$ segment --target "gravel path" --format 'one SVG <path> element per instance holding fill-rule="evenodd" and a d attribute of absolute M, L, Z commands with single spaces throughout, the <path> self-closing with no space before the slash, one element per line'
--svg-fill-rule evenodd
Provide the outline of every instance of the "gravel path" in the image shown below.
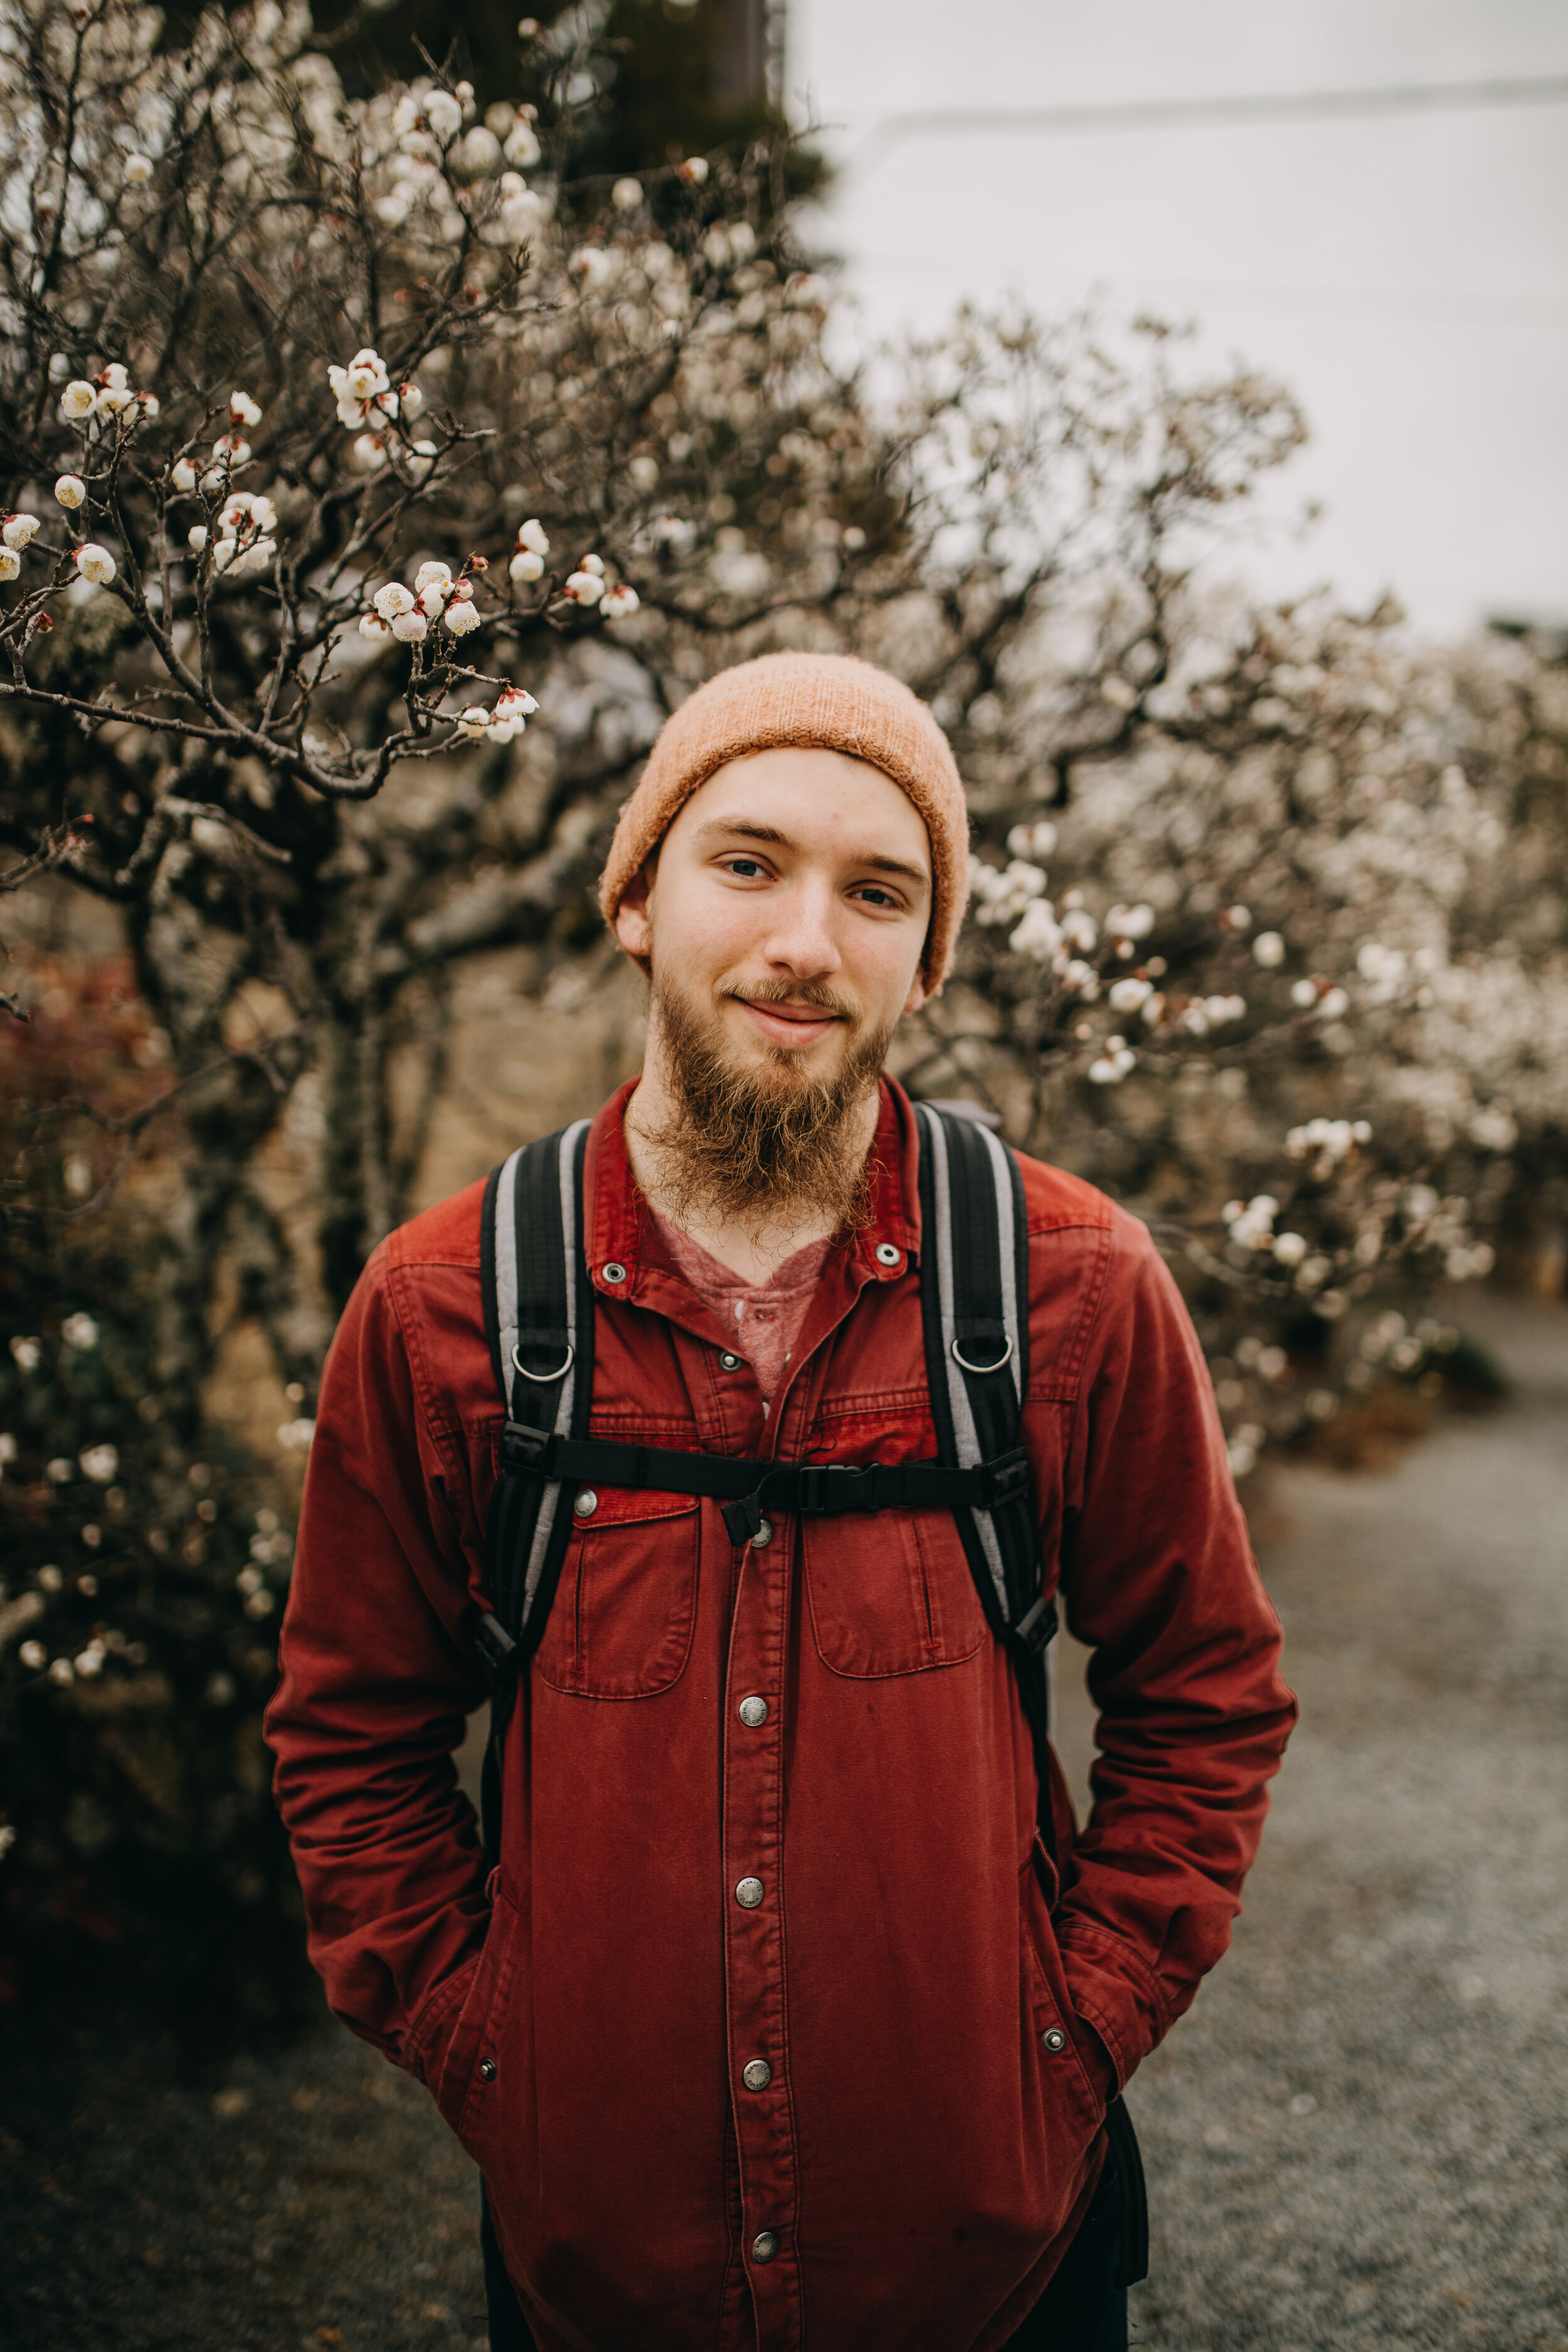
<path fill-rule="evenodd" d="M 1467 1298 L 1465 1319 L 1514 1375 L 1515 1401 L 1487 1418 L 1449 1420 L 1389 1473 L 1356 1476 L 1296 1465 L 1275 1472 L 1253 1507 L 1266 1572 L 1289 1633 L 1288 1671 L 1304 1706 L 1233 1952 L 1197 2005 L 1141 2074 L 1130 2098 L 1149 2156 L 1155 2237 L 1152 2282 L 1134 2295 L 1134 2341 L 1147 2352 L 1359 2352 L 1372 2347 L 1568 2352 L 1568 1780 L 1563 1760 L 1568 1639 L 1568 1313 Z M 475 2176 L 420 2092 L 342 2033 L 322 2031 L 279 2055 L 182 2077 L 172 2044 L 97 2032 L 8 2053 L 0 2132 L 0 2343 L 27 2352 L 482 2352 L 485 2336 L 474 2234 Z M 1088 1731 L 1064 1671 L 1063 1750 L 1081 1774 Z"/>

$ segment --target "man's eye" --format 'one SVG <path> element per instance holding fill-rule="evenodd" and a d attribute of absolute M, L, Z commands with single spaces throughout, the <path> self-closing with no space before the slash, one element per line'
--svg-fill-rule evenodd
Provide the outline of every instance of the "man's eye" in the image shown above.
<path fill-rule="evenodd" d="M 899 902 L 892 894 L 879 886 L 862 886 L 858 894 L 863 902 L 895 909 Z"/>
<path fill-rule="evenodd" d="M 726 862 L 726 868 L 740 878 L 752 878 L 762 875 L 766 871 L 758 860 L 745 858 L 732 858 Z"/>

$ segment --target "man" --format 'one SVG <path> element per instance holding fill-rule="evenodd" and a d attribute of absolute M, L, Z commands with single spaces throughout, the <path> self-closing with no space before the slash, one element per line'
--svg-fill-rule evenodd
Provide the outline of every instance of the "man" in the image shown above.
<path fill-rule="evenodd" d="M 321 1395 L 269 1734 L 321 1969 L 336 2013 L 428 2084 L 486 2179 L 494 2345 L 569 2352 L 994 2352 L 1008 2343 L 1089 2352 L 1125 2340 L 1125 2300 L 1110 2280 L 1117 2175 L 1106 2167 L 1105 2109 L 1224 1949 L 1292 1714 L 1192 1326 L 1143 1227 L 1080 1181 L 1026 1160 L 1029 1375 L 1022 1422 L 1048 1576 L 1086 1643 L 1100 1718 L 1094 1812 L 1077 1835 L 1058 1774 L 1041 1840 L 1035 1754 L 1008 1654 L 988 1628 L 951 1510 L 773 1520 L 736 1544 L 714 1499 L 614 1486 L 581 1489 L 555 1599 L 504 1735 L 500 1855 L 489 1874 L 448 1756 L 484 1686 L 468 1629 L 487 1593 L 483 1542 L 503 1409 L 484 1327 L 478 1185 L 396 1232 L 374 1254 L 335 1338 Z M 592 1436 L 752 1460 L 914 1463 L 937 1452 L 921 1339 L 919 1133 L 908 1099 L 881 1069 L 890 1034 L 947 972 L 968 886 L 964 797 L 944 738 L 916 698 L 882 673 L 847 659 L 775 655 L 720 675 L 670 719 L 621 818 L 600 892 L 606 919 L 652 984 L 645 1071 L 600 1111 L 587 1140 L 583 1243 L 595 1296 Z"/>

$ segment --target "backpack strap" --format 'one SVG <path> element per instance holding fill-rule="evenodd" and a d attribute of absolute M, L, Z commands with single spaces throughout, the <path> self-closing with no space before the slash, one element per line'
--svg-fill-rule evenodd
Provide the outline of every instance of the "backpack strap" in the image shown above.
<path fill-rule="evenodd" d="M 978 1121 L 928 1104 L 918 1105 L 922 1231 L 921 1285 L 928 1383 L 941 1459 L 964 1468 L 1015 1454 L 1021 1448 L 1021 1408 L 1028 1373 L 1028 1270 L 1026 1202 L 1016 1156 Z M 992 1507 L 959 1507 L 954 1514 L 986 1618 L 1013 1654 L 1022 1699 L 1034 1736 L 1040 1778 L 1041 1831 L 1054 1851 L 1048 1763 L 1049 1687 L 1047 1649 L 1058 1624 L 1056 1607 L 1046 1596 L 1044 1563 L 1030 1482 L 1012 1484 Z"/>
<path fill-rule="evenodd" d="M 500 1390 L 508 1406 L 500 1472 L 486 1529 L 486 1571 L 492 1609 L 476 1613 L 472 1638 L 492 1677 L 491 1727 L 482 1783 L 485 1843 L 493 1858 L 499 1847 L 500 1748 L 522 1661 L 538 1645 L 570 1537 L 571 1515 L 560 1509 L 561 1481 L 519 1474 L 510 1440 L 515 1431 L 540 1440 L 586 1436 L 592 1396 L 594 1356 L 594 1294 L 581 1242 L 583 1176 L 589 1121 L 584 1120 L 513 1152 L 487 1181 L 482 1214 L 480 1281 L 487 1335 Z"/>

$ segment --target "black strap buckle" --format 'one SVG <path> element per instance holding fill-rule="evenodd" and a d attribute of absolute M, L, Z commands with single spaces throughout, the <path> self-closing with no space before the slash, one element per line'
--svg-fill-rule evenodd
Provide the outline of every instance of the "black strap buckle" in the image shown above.
<path fill-rule="evenodd" d="M 1059 1624 L 1054 1601 L 1042 1595 L 1012 1630 L 1014 1639 L 1032 1659 L 1037 1658 L 1057 1632 Z"/>
<path fill-rule="evenodd" d="M 875 1462 L 865 1465 L 802 1465 L 798 1474 L 798 1509 L 805 1515 L 837 1515 L 849 1511 L 874 1512 L 882 1507 L 880 1465 Z"/>
<path fill-rule="evenodd" d="M 478 1613 L 472 1634 L 475 1648 L 492 1676 L 499 1680 L 509 1673 L 516 1664 L 518 1656 L 517 1645 L 497 1617 L 491 1612 Z"/>
<path fill-rule="evenodd" d="M 984 1465 L 988 1475 L 990 1492 L 989 1508 L 996 1509 L 1026 1496 L 1029 1486 L 1029 1466 L 1026 1454 L 1021 1444 L 1007 1454 L 994 1457 Z"/>
<path fill-rule="evenodd" d="M 500 1450 L 500 1465 L 503 1473 L 527 1476 L 548 1476 L 550 1453 L 554 1442 L 554 1433 L 510 1419 L 504 1423 Z"/>

